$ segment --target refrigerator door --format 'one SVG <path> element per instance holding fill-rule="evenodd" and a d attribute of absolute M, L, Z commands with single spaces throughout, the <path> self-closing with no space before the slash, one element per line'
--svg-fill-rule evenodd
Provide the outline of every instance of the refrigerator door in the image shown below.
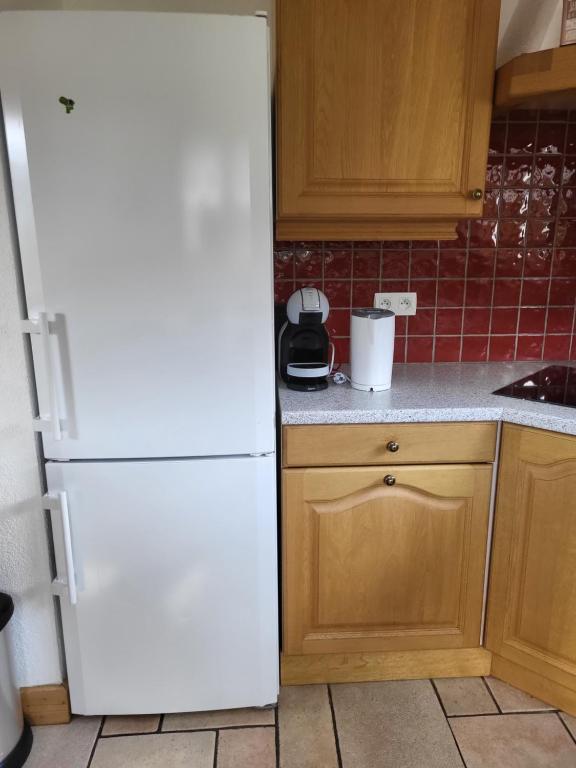
<path fill-rule="evenodd" d="M 267 453 L 274 450 L 274 399 L 271 184 L 267 27 L 265 18 L 176 13 L 68 12 L 0 13 L 0 83 L 29 316 L 40 319 L 32 338 L 46 458 L 119 458 Z"/>
<path fill-rule="evenodd" d="M 56 501 L 51 514 L 59 581 L 74 580 L 77 594 L 62 588 L 61 605 L 72 712 L 79 714 L 117 714 L 189 711 L 266 705 L 276 701 L 278 690 L 277 558 L 274 457 L 250 458 L 47 464 L 49 493 Z M 71 545 L 67 556 L 67 532 Z"/>

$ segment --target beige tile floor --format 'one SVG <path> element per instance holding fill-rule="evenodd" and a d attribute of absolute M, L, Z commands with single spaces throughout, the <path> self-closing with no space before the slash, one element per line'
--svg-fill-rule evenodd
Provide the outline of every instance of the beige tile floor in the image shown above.
<path fill-rule="evenodd" d="M 576 720 L 493 678 L 462 678 L 456 679 L 404 681 L 290 687 L 282 689 L 278 710 L 242 710 L 133 717 L 74 718 L 70 725 L 34 728 L 34 746 L 26 768 L 576 768 Z"/>

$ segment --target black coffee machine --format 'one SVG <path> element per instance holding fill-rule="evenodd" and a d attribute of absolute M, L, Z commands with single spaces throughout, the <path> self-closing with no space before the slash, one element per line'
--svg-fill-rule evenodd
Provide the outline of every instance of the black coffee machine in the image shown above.
<path fill-rule="evenodd" d="M 325 295 L 316 288 L 305 287 L 292 294 L 287 303 L 287 320 L 280 330 L 278 348 L 278 367 L 280 375 L 290 389 L 301 391 L 315 391 L 324 389 L 328 386 L 327 377 L 331 372 L 333 361 L 329 362 L 329 353 L 331 346 L 328 334 L 324 325 L 329 315 L 329 304 Z"/>

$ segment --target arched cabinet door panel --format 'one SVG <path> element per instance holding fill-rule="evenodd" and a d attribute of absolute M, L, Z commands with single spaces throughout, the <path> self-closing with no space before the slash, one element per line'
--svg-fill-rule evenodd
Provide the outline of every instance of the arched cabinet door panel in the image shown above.
<path fill-rule="evenodd" d="M 576 437 L 510 425 L 504 427 L 495 525 L 494 548 L 488 609 L 487 646 L 494 654 L 494 674 L 576 715 Z"/>
<path fill-rule="evenodd" d="M 283 474 L 284 618 L 284 652 L 288 654 L 479 647 L 482 607 L 491 467 L 478 465 L 452 466 L 411 466 L 285 470 Z"/>

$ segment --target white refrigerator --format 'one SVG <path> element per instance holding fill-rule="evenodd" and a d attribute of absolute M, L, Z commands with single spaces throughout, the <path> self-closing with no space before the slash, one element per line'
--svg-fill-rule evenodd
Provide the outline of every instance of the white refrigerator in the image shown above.
<path fill-rule="evenodd" d="M 73 712 L 80 714 L 156 713 L 271 705 L 278 692 L 277 542 L 275 464 L 270 116 L 268 33 L 266 18 L 176 13 L 73 12 L 1 12 L 0 17 L 0 86 L 28 313 L 23 330 L 31 335 L 39 412 L 33 427 L 42 433 L 47 482 L 44 507 L 51 510 L 56 569 L 55 591 L 60 597 L 66 663 Z"/>

